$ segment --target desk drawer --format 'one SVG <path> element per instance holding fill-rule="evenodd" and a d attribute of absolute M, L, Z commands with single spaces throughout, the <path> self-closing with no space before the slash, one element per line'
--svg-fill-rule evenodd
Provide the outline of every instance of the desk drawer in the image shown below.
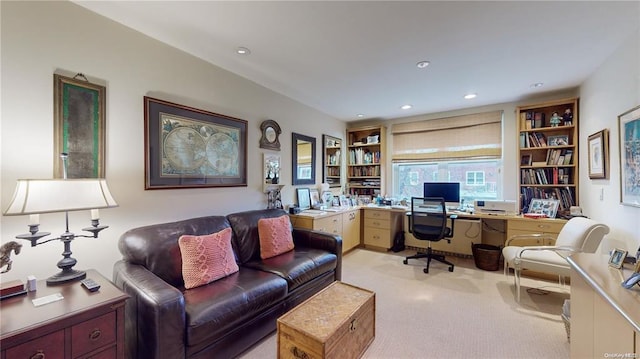
<path fill-rule="evenodd" d="M 528 220 L 509 220 L 508 223 L 509 230 L 514 230 L 525 231 L 529 233 L 559 233 L 563 227 L 565 223 L 564 221 L 552 222 L 548 221 Z"/>
<path fill-rule="evenodd" d="M 369 218 L 365 218 L 365 220 L 364 224 L 365 228 L 369 228 L 367 227 L 374 228 L 384 229 L 386 230 L 390 229 L 390 220 L 374 219 Z"/>
<path fill-rule="evenodd" d="M 6 351 L 6 358 L 45 358 L 49 359 L 64 358 L 64 330 L 60 330 L 58 331 L 38 338 L 11 348 Z"/>
<path fill-rule="evenodd" d="M 73 326 L 71 330 L 72 332 L 72 356 L 75 358 L 108 344 L 116 342 L 116 312 L 114 311 L 101 316 Z"/>
<path fill-rule="evenodd" d="M 333 234 L 342 235 L 342 215 L 333 215 L 335 216 L 327 217 L 323 218 L 314 220 L 313 229 Z"/>
<path fill-rule="evenodd" d="M 381 229 L 368 227 L 364 227 L 364 244 L 377 247 L 388 249 L 392 247 L 390 233 L 388 229 Z"/>
<path fill-rule="evenodd" d="M 292 216 L 290 218 L 292 223 L 292 227 L 296 228 L 313 229 L 313 218 L 304 217 Z"/>
<path fill-rule="evenodd" d="M 391 218 L 391 212 L 387 210 L 376 210 L 366 209 L 364 210 L 365 214 L 365 219 L 368 218 L 373 219 L 390 220 Z"/>

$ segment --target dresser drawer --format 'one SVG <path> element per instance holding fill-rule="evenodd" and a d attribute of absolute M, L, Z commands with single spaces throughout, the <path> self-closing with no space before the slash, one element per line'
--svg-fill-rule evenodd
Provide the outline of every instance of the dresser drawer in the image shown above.
<path fill-rule="evenodd" d="M 6 358 L 23 358 L 27 359 L 31 358 L 38 359 L 53 359 L 64 358 L 64 330 L 60 330 L 11 348 L 6 351 Z"/>
<path fill-rule="evenodd" d="M 364 232 L 364 244 L 366 245 L 378 247 L 387 249 L 391 247 L 391 243 L 389 230 L 373 228 L 369 227 L 365 227 Z"/>
<path fill-rule="evenodd" d="M 74 358 L 82 355 L 112 343 L 116 342 L 116 312 L 111 312 L 106 314 L 73 326 L 72 329 L 72 355 Z"/>
<path fill-rule="evenodd" d="M 364 225 L 366 229 L 368 227 L 373 228 L 386 229 L 386 230 L 390 229 L 390 220 L 380 219 L 365 218 L 365 220 Z"/>
<path fill-rule="evenodd" d="M 374 210 L 366 209 L 364 210 L 365 214 L 365 219 L 369 218 L 371 219 L 375 219 L 390 220 L 391 216 L 391 215 L 390 211 L 384 210 Z"/>
<path fill-rule="evenodd" d="M 314 222 L 313 218 L 306 217 L 292 216 L 290 217 L 292 224 L 293 228 L 313 229 L 313 222 Z"/>

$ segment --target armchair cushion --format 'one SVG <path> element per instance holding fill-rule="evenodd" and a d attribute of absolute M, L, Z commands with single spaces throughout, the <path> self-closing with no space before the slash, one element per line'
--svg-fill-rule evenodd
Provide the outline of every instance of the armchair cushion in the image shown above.
<path fill-rule="evenodd" d="M 231 244 L 231 228 L 226 228 L 218 232 L 207 235 L 198 236 L 190 235 L 181 235 L 178 241 L 181 253 L 182 261 L 182 271 L 185 288 L 189 289 L 204 285 L 229 275 L 238 271 L 239 269 L 235 259 Z"/>
<path fill-rule="evenodd" d="M 260 245 L 260 257 L 263 259 L 271 258 L 294 249 L 293 239 L 291 229 L 291 223 L 289 217 L 285 215 L 274 218 L 262 218 L 258 220 L 258 229 Z"/>

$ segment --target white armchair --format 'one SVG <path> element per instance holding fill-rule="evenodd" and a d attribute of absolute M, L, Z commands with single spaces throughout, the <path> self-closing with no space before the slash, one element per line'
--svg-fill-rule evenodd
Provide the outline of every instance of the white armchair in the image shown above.
<path fill-rule="evenodd" d="M 575 252 L 595 253 L 604 235 L 610 232 L 608 226 L 590 219 L 580 217 L 576 217 L 569 220 L 559 233 L 554 246 L 511 246 L 511 242 L 525 238 L 552 238 L 546 235 L 541 234 L 521 235 L 513 236 L 507 240 L 502 251 L 504 259 L 504 271 L 507 276 L 510 267 L 514 269 L 514 276 L 516 296 L 518 303 L 520 299 L 520 277 L 523 270 L 530 270 L 558 275 L 560 284 L 564 285 L 564 279 L 570 275 L 570 266 L 565 258 Z"/>

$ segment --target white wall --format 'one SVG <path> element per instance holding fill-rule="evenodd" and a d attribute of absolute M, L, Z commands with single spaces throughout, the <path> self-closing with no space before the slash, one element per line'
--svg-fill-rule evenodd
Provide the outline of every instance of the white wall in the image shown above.
<path fill-rule="evenodd" d="M 580 203 L 585 213 L 592 218 L 600 219 L 611 227 L 611 231 L 599 248 L 605 253 L 614 248 L 626 249 L 633 255 L 640 245 L 640 208 L 620 205 L 620 164 L 618 116 L 640 104 L 640 32 L 633 35 L 581 86 L 580 93 L 580 191 Z M 609 179 L 598 179 L 592 180 L 588 178 L 587 140 L 588 136 L 603 129 L 608 129 L 610 133 L 609 153 L 610 167 Z"/>
<path fill-rule="evenodd" d="M 111 226 L 96 239 L 77 239 L 72 243 L 73 256 L 79 261 L 76 268 L 94 268 L 110 279 L 113 264 L 120 256 L 117 247 L 117 238 L 127 229 L 148 224 L 200 216 L 221 214 L 266 207 L 266 198 L 262 191 L 262 154 L 270 151 L 259 149 L 260 123 L 268 118 L 277 121 L 283 130 L 280 139 L 283 150 L 273 153 L 280 154 L 283 168 L 282 179 L 284 184 L 283 203 L 293 203 L 295 191 L 291 185 L 291 132 L 300 133 L 317 138 L 316 180 L 321 181 L 321 141 L 323 132 L 344 139 L 344 123 L 249 81 L 161 43 L 69 2 L 1 2 L 0 3 L 1 27 L 1 99 L 0 146 L 1 210 L 9 204 L 17 178 L 51 178 L 53 173 L 53 73 L 69 76 L 82 72 L 92 81 L 107 87 L 107 132 L 106 177 L 112 192 L 119 204 L 118 208 L 100 211 L 102 223 Z M 143 96 L 150 96 L 248 121 L 248 187 L 162 190 L 144 191 L 144 159 Z M 56 263 L 61 257 L 62 243 L 50 243 L 33 248 L 25 243 L 21 254 L 14 256 L 14 269 L 2 276 L 2 280 L 23 279 L 31 273 L 42 279 L 57 272 Z M 27 218 L 1 216 L 0 231 L 2 244 L 13 240 L 15 235 L 27 232 Z M 62 214 L 41 215 L 41 230 L 61 234 L 64 230 L 64 218 Z M 70 230 L 78 233 L 89 224 L 89 212 L 71 213 Z"/>

